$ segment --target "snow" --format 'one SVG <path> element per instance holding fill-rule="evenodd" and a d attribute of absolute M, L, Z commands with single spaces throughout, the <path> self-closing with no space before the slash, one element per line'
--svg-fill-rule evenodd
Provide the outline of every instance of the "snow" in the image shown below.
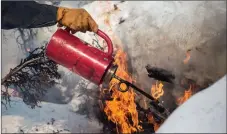
<path fill-rule="evenodd" d="M 23 103 L 21 99 L 17 98 L 13 98 L 11 105 L 7 110 L 2 107 L 2 132 L 5 133 L 11 133 L 20 132 L 21 128 L 25 133 L 52 133 L 53 131 L 57 132 L 57 130 L 65 130 L 61 132 L 81 132 L 79 133 L 86 132 L 96 132 L 96 133 L 100 132 L 100 127 L 97 123 L 97 122 L 88 121 L 85 117 L 77 114 L 70 110 L 69 105 L 62 105 L 42 102 L 42 105 L 41 103 L 42 108 L 31 109 L 26 105 Z M 52 126 L 51 121 L 52 117 L 55 121 Z M 48 122 L 50 123 L 48 126 Z M 38 129 L 38 131 L 35 130 Z"/>
<path fill-rule="evenodd" d="M 186 133 L 184 132 L 191 133 L 226 133 L 226 74 L 224 77 L 219 80 L 214 84 L 208 88 L 200 92 L 193 96 L 187 101 L 176 109 L 168 118 L 164 123 L 159 129 L 156 133 Z"/>
<path fill-rule="evenodd" d="M 128 55 L 131 62 L 128 66 L 133 66 L 133 74 L 138 77 L 138 83 L 151 86 L 151 80 L 147 78 L 145 67 L 146 64 L 155 65 L 159 67 L 168 68 L 176 73 L 182 73 L 185 69 L 193 72 L 185 72 L 188 76 L 197 81 L 203 83 L 203 80 L 210 79 L 214 81 L 218 80 L 226 74 L 226 42 L 224 49 L 221 42 L 212 42 L 212 47 L 203 45 L 213 39 L 223 41 L 217 37 L 223 34 L 226 40 L 226 33 L 222 34 L 226 29 L 226 2 L 222 1 L 148 1 L 144 2 L 138 1 L 127 1 L 123 2 L 117 1 L 96 1 L 92 2 L 62 1 L 59 5 L 74 8 L 82 6 L 90 13 L 97 23 L 100 29 L 109 35 L 113 42 L 114 46 L 118 45 L 123 46 Z M 68 129 L 72 132 L 100 132 L 101 126 L 95 121 L 91 122 L 84 117 L 73 112 L 78 109 L 78 105 L 83 101 L 83 96 L 77 98 L 78 92 L 78 83 L 83 82 L 82 78 L 70 72 L 65 68 L 59 66 L 59 71 L 63 76 L 61 84 L 49 90 L 44 102 L 41 103 L 42 108 L 30 109 L 18 98 L 13 98 L 12 107 L 5 111 L 2 106 L 2 132 L 18 132 L 20 128 L 27 132 L 36 132 L 36 126 L 39 132 L 50 132 L 58 130 Z M 199 132 L 227 132 L 224 128 L 226 121 L 220 119 L 225 119 L 226 103 L 218 103 L 224 100 L 226 92 L 224 81 L 226 77 L 217 83 L 219 92 L 212 91 L 217 87 L 214 85 L 203 92 L 196 94 L 201 97 L 199 101 L 205 103 L 200 105 L 200 103 L 190 104 L 198 97 L 194 96 L 177 110 L 178 114 L 173 113 L 172 115 L 159 130 L 159 132 L 184 132 L 188 131 Z M 2 30 L 4 34 L 2 36 L 2 77 L 8 73 L 10 68 L 14 67 L 19 63 L 21 58 L 25 57 L 15 40 L 19 32 L 14 33 L 14 30 Z M 30 41 L 29 46 L 33 48 L 41 45 L 44 41 L 48 42 L 50 38 L 56 30 L 57 26 L 50 26 L 52 27 L 36 29 L 38 33 L 34 39 Z M 187 67 L 180 62 L 184 60 L 185 50 L 201 46 L 203 51 L 192 54 L 190 63 Z M 78 33 L 75 35 L 91 44 L 94 37 L 90 31 L 86 33 Z M 56 120 L 53 125 L 46 125 L 52 118 Z M 114 4 L 117 4 L 119 10 L 113 11 Z M 119 19 L 123 19 L 126 21 L 119 25 Z M 109 24 L 104 23 L 107 18 L 109 19 Z M 193 59 L 197 59 L 198 63 L 194 64 Z M 218 96 L 210 98 L 210 94 Z M 182 120 L 191 114 L 190 118 Z M 194 77 L 194 73 L 201 78 Z M 208 96 L 204 94 L 209 91 Z M 200 119 L 205 122 L 200 122 Z M 213 107 L 215 104 L 217 108 Z M 173 124 L 178 126 L 171 126 Z M 172 119 L 176 118 L 180 120 Z"/>

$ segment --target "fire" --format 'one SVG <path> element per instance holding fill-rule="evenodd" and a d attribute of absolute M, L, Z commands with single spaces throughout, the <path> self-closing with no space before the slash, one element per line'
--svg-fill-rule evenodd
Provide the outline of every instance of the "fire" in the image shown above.
<path fill-rule="evenodd" d="M 156 122 L 153 116 L 151 115 L 153 114 L 148 114 L 148 118 L 147 116 L 148 120 L 148 123 L 150 123 L 154 125 L 154 131 L 157 131 L 161 124 L 156 123 Z"/>
<path fill-rule="evenodd" d="M 152 97 L 154 97 L 156 99 L 161 98 L 159 97 L 163 96 L 164 92 L 163 87 L 163 85 L 160 81 L 159 85 L 157 80 L 155 85 L 152 85 L 151 92 Z"/>
<path fill-rule="evenodd" d="M 129 89 L 129 91 L 123 93 L 119 91 L 118 90 L 118 86 L 117 86 L 119 81 L 113 78 L 109 84 L 110 89 L 108 89 L 113 91 L 112 96 L 113 100 L 104 102 L 106 103 L 106 104 L 104 108 L 104 111 L 108 117 L 108 119 L 115 123 L 117 126 L 117 132 L 120 133 L 131 133 L 142 130 L 142 128 L 139 124 L 138 115 L 138 113 L 136 109 L 135 99 L 135 95 L 136 95 L 132 89 Z M 117 51 L 115 58 L 115 62 L 118 66 L 118 71 L 117 69 L 116 75 L 130 82 L 132 82 L 132 77 L 128 74 L 126 57 L 126 53 L 124 53 L 121 49 Z"/>
<path fill-rule="evenodd" d="M 109 120 L 110 120 L 115 123 L 117 127 L 116 128 L 118 133 L 131 133 L 139 131 L 143 131 L 142 127 L 139 123 L 138 114 L 136 107 L 135 100 L 135 95 L 136 95 L 132 88 L 128 90 L 129 91 L 123 93 L 117 90 L 119 81 L 113 78 L 109 84 L 110 88 L 105 90 L 113 91 L 111 97 L 114 99 L 110 101 L 105 101 L 105 104 L 101 104 L 101 108 L 104 108 L 104 112 L 105 112 Z M 121 49 L 118 49 L 118 50 L 115 56 L 115 62 L 118 66 L 118 71 L 117 69 L 116 75 L 129 82 L 135 81 L 129 73 L 128 71 L 127 62 L 127 56 L 125 52 Z M 109 11 L 108 11 L 103 14 L 104 20 L 104 24 L 109 27 L 109 30 L 107 30 L 109 34 L 115 42 L 115 44 L 122 44 L 121 40 L 113 33 L 110 21 L 110 16 L 120 10 L 115 4 L 113 10 L 110 6 Z M 160 97 L 164 94 L 164 92 L 162 88 L 164 86 L 159 84 L 158 86 L 155 86 L 155 89 L 158 91 L 154 93 L 159 95 L 156 95 Z M 159 124 L 155 123 L 155 119 L 149 123 L 153 123 L 155 131 L 159 128 Z M 148 107 L 146 103 L 146 99 L 144 97 L 144 103 L 146 108 Z M 120 85 L 122 89 L 126 88 L 126 85 Z"/>
<path fill-rule="evenodd" d="M 151 91 L 152 98 L 153 96 L 155 99 L 159 99 L 160 97 L 164 95 L 163 85 L 164 86 L 160 81 L 160 84 L 157 80 L 156 82 L 153 86 L 152 84 Z M 161 124 L 162 123 L 157 123 L 154 118 L 152 114 L 148 114 L 148 118 L 147 116 L 148 120 L 148 124 L 149 123 L 153 124 L 154 128 L 154 131 L 157 131 Z"/>
<path fill-rule="evenodd" d="M 183 60 L 184 64 L 187 64 L 190 59 L 190 51 L 192 50 L 188 50 L 186 53 L 186 58 Z"/>
<path fill-rule="evenodd" d="M 190 85 L 189 89 L 185 91 L 184 96 L 181 97 L 177 99 L 177 104 L 180 105 L 182 104 L 190 98 L 193 94 L 192 89 L 192 85 Z"/>

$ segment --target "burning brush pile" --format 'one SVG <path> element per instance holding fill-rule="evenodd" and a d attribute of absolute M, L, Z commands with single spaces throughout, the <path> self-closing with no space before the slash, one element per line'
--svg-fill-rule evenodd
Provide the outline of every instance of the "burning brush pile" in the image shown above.
<path fill-rule="evenodd" d="M 142 107 L 137 98 L 141 98 L 141 93 L 136 93 L 134 89 L 130 88 L 127 92 L 121 92 L 118 90 L 119 86 L 119 80 L 113 78 L 109 84 L 109 89 L 104 88 L 100 88 L 100 94 L 99 103 L 100 111 L 104 117 L 101 121 L 104 125 L 103 130 L 106 133 L 154 133 L 160 126 L 170 114 L 170 111 L 163 106 L 159 101 L 159 98 L 164 95 L 164 85 L 162 81 L 173 83 L 175 76 L 169 72 L 165 70 L 157 68 L 153 68 L 148 65 L 146 68 L 149 74 L 148 76 L 154 78 L 158 79 L 155 84 L 152 85 L 150 91 L 150 96 L 152 96 L 153 100 L 151 98 L 149 102 L 146 101 L 146 97 L 142 95 L 142 99 L 144 103 Z M 127 81 L 131 83 L 136 83 L 136 80 L 132 78 L 132 77 L 128 71 L 127 60 L 127 55 L 122 49 L 118 49 L 118 50 L 115 56 L 115 62 L 114 64 L 118 65 L 118 69 L 116 75 Z M 195 89 L 191 83 L 190 88 L 186 90 L 184 94 L 176 100 L 176 105 L 181 105 L 194 94 L 193 89 Z M 122 84 L 120 86 L 123 90 L 127 85 Z"/>
<path fill-rule="evenodd" d="M 140 110 L 144 115 L 138 113 L 137 108 L 137 104 L 136 106 L 135 99 L 136 93 L 131 89 L 130 88 L 128 92 L 122 92 L 118 91 L 117 87 L 118 81 L 114 79 L 113 78 L 109 85 L 110 89 L 103 89 L 101 95 L 105 95 L 104 91 L 109 92 L 111 92 L 111 96 L 112 100 L 108 100 L 104 102 L 101 107 L 104 111 L 108 119 L 108 120 L 112 121 L 115 125 L 114 131 L 118 133 L 131 133 L 139 131 L 143 131 L 143 129 L 142 125 L 143 121 L 139 118 L 147 119 L 139 116 L 146 116 L 145 110 L 140 109 Z M 117 69 L 116 75 L 132 83 L 133 81 L 132 77 L 129 75 L 126 62 L 126 57 L 125 53 L 121 50 L 119 50 L 116 55 L 115 58 L 115 62 L 118 66 L 118 71 Z M 152 125 L 150 125 L 150 129 L 152 129 Z M 110 132 L 111 128 L 109 128 Z M 148 122 L 148 119 L 147 121 L 144 122 Z"/>

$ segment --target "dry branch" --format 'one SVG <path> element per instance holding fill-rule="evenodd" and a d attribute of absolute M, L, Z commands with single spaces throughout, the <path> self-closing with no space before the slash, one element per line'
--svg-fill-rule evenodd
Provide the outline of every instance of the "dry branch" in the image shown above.
<path fill-rule="evenodd" d="M 56 85 L 56 80 L 60 78 L 60 74 L 57 71 L 57 64 L 53 61 L 48 59 L 45 55 L 45 48 L 44 46 L 40 48 L 37 48 L 31 52 L 27 58 L 21 60 L 21 63 L 13 69 L 10 69 L 10 72 L 2 79 L 1 84 L 6 88 L 6 92 L 2 90 L 3 101 L 1 103 L 3 104 L 7 104 L 7 102 L 11 102 L 9 98 L 10 96 L 7 89 L 11 87 L 18 92 L 20 96 L 26 104 L 31 106 L 32 109 L 33 107 L 38 106 L 39 108 L 38 104 L 44 96 L 48 88 L 52 87 L 55 83 Z M 5 103 L 3 102 L 5 99 Z"/>

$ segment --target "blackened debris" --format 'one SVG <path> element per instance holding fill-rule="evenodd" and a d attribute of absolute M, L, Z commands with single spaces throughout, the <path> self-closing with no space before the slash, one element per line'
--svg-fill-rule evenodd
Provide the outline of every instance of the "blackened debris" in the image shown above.
<path fill-rule="evenodd" d="M 51 124 L 53 125 L 55 121 L 55 119 L 53 118 L 51 118 Z"/>
<path fill-rule="evenodd" d="M 171 72 L 160 68 L 154 67 L 150 66 L 152 65 L 148 65 L 145 67 L 148 73 L 148 76 L 153 78 L 157 80 L 163 81 L 171 83 L 173 83 L 173 81 L 175 78 L 175 77 Z"/>
<path fill-rule="evenodd" d="M 119 24 L 120 24 L 126 21 L 124 20 L 126 19 L 121 18 L 120 17 Z"/>
<path fill-rule="evenodd" d="M 66 131 L 70 132 L 70 130 L 66 129 L 63 130 Z"/>
<path fill-rule="evenodd" d="M 24 134 L 24 130 L 20 129 L 20 133 L 23 133 Z"/>
<path fill-rule="evenodd" d="M 118 10 L 118 8 L 116 4 L 114 4 L 114 10 Z"/>
<path fill-rule="evenodd" d="M 57 134 L 63 131 L 64 130 L 56 130 L 56 133 L 53 129 L 53 134 Z"/>

